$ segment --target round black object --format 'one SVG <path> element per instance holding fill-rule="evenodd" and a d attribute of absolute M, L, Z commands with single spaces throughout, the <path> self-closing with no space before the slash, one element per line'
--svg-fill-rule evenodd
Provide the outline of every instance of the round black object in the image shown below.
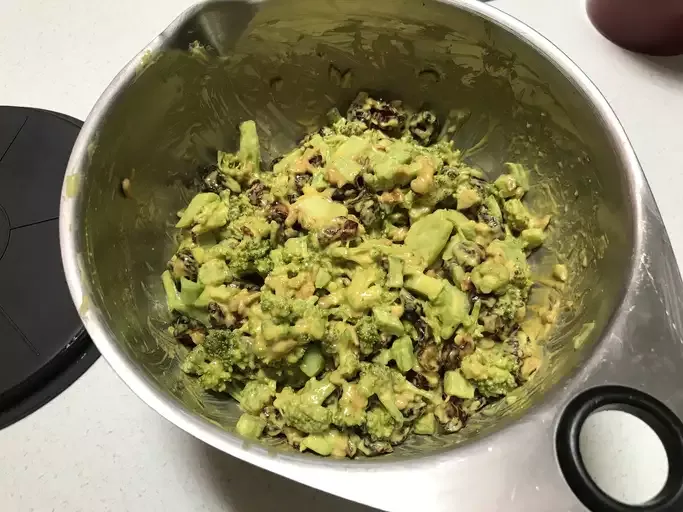
<path fill-rule="evenodd" d="M 42 110 L 0 106 L 0 429 L 26 416 L 60 393 L 81 375 L 97 358 L 99 354 L 84 330 L 70 296 L 63 272 L 60 253 L 58 219 L 61 188 L 70 153 L 82 123 L 70 117 Z"/>
<path fill-rule="evenodd" d="M 556 449 L 559 463 L 567 482 L 576 495 L 587 508 L 593 512 L 679 512 L 683 510 L 683 423 L 666 405 L 647 394 L 637 390 L 620 386 L 602 386 L 587 390 L 576 397 L 567 405 L 560 420 L 556 434 Z M 601 490 L 591 478 L 583 462 L 579 447 L 579 436 L 585 420 L 593 413 L 604 410 L 619 410 L 636 416 L 652 428 L 664 446 L 667 455 L 669 467 L 667 479 L 661 491 L 650 500 L 640 505 L 629 505 L 616 501 Z"/>

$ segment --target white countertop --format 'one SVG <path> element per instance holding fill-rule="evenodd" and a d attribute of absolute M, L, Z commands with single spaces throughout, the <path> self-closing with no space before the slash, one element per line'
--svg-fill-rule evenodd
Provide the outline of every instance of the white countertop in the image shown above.
<path fill-rule="evenodd" d="M 10 511 L 166 511 L 229 511 L 250 512 L 302 510 L 359 511 L 368 509 L 308 488 L 256 468 L 214 450 L 174 427 L 141 402 L 101 359 L 70 388 L 34 414 L 0 432 L 0 508 Z M 188 0 L 117 0 L 103 3 L 90 0 L 0 0 L 0 104 L 32 106 L 58 111 L 83 119 L 116 72 L 192 1 Z M 589 75 L 611 103 L 631 139 L 662 212 L 678 261 L 683 259 L 683 216 L 680 205 L 683 186 L 683 145 L 680 141 L 680 126 L 683 115 L 683 58 L 652 59 L 623 52 L 600 37 L 590 25 L 579 0 L 501 0 L 494 4 L 521 19 L 554 41 Z"/>

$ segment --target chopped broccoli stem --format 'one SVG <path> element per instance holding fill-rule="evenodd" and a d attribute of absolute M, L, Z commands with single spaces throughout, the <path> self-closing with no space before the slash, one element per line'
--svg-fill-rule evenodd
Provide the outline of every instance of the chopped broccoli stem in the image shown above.
<path fill-rule="evenodd" d="M 266 426 L 266 421 L 260 417 L 245 413 L 241 415 L 236 425 L 236 429 L 237 433 L 245 437 L 254 439 L 258 439 L 261 435 Z"/>
<path fill-rule="evenodd" d="M 414 432 L 419 435 L 434 435 L 436 432 L 436 419 L 433 413 L 427 412 L 418 419 L 415 423 Z"/>
<path fill-rule="evenodd" d="M 325 364 L 325 359 L 319 347 L 315 345 L 310 345 L 306 351 L 301 361 L 300 366 L 301 371 L 309 377 L 314 377 L 320 373 L 323 369 Z"/>

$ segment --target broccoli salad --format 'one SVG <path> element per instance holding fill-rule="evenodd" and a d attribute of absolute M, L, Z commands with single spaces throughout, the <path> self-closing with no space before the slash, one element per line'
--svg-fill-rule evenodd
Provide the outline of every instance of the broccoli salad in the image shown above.
<path fill-rule="evenodd" d="M 234 153 L 219 152 L 217 164 L 201 170 L 201 190 L 179 214 L 180 243 L 162 278 L 172 319 L 169 331 L 190 350 L 180 367 L 206 390 L 237 399 L 243 412 L 235 429 L 246 438 L 277 437 L 302 451 L 337 457 L 385 455 L 411 435 L 431 435 L 458 432 L 471 416 L 527 382 L 541 362 L 536 337 L 523 329 L 532 281 L 527 256 L 543 243 L 550 216 L 533 214 L 522 201 L 529 188 L 529 172 L 522 164 L 506 163 L 496 181 L 489 181 L 482 171 L 467 165 L 431 111 L 413 111 L 396 102 L 384 102 L 360 93 L 344 117 L 332 110 L 329 125 L 306 137 L 299 146 L 267 167 L 262 164 L 255 122 L 241 123 L 239 150 Z"/>

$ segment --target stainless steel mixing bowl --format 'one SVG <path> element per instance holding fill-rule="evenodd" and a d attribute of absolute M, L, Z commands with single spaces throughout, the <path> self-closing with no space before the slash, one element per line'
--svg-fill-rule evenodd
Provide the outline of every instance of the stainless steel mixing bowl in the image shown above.
<path fill-rule="evenodd" d="M 60 219 L 62 254 L 71 293 L 89 333 L 108 362 L 136 394 L 171 422 L 222 451 L 309 485 L 368 504 L 392 510 L 431 509 L 547 511 L 583 509 L 558 468 L 554 433 L 565 404 L 580 391 L 602 384 L 622 384 L 648 392 L 679 415 L 683 412 L 683 395 L 671 385 L 681 364 L 679 274 L 661 220 L 636 158 L 617 119 L 595 87 L 565 55 L 522 23 L 484 4 L 465 0 L 316 0 L 224 1 L 202 3 L 188 10 L 122 70 L 93 109 L 74 148 L 64 185 Z M 468 159 L 494 176 L 504 160 L 522 161 L 535 170 L 531 201 L 556 210 L 548 249 L 535 260 L 539 274 L 560 257 L 569 261 L 573 276 L 565 300 L 573 301 L 547 342 L 548 359 L 514 405 L 503 401 L 490 413 L 472 421 L 460 434 L 440 438 L 414 439 L 391 455 L 373 460 L 346 461 L 323 459 L 241 439 L 231 431 L 239 412 L 235 403 L 203 394 L 178 369 L 179 346 L 164 332 L 168 314 L 159 277 L 174 247 L 172 223 L 191 192 L 186 188 L 198 166 L 213 162 L 217 149 L 235 149 L 239 121 L 256 119 L 266 159 L 292 148 L 304 133 L 321 124 L 331 106 L 345 107 L 360 89 L 419 105 L 425 103 L 442 116 L 453 112 L 462 122 L 454 141 L 469 152 Z M 574 337 L 590 321 L 596 325 L 585 343 L 577 345 Z M 129 194 L 121 194 L 121 181 L 129 179 Z"/>

